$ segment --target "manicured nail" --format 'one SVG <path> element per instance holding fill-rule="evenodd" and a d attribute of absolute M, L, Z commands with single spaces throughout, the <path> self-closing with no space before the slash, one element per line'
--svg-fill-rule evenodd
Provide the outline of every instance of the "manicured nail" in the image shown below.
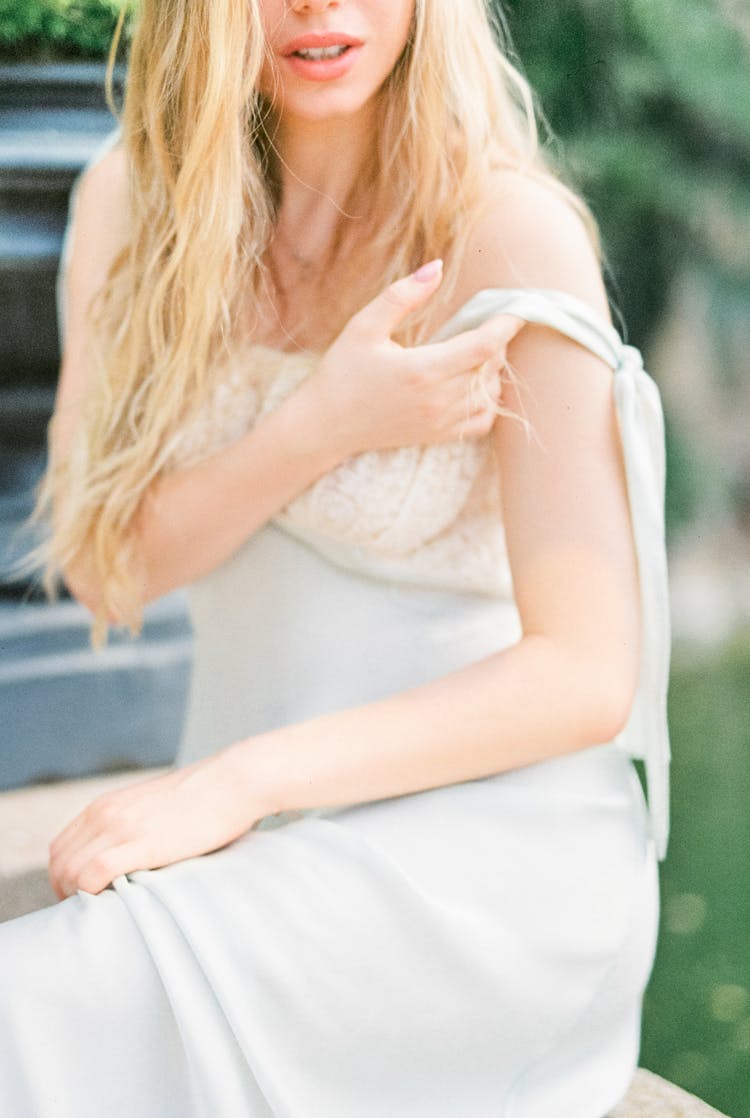
<path fill-rule="evenodd" d="M 413 273 L 413 278 L 419 282 L 423 283 L 427 283 L 435 279 L 441 272 L 443 267 L 443 263 L 442 259 L 436 259 L 422 266 Z"/>

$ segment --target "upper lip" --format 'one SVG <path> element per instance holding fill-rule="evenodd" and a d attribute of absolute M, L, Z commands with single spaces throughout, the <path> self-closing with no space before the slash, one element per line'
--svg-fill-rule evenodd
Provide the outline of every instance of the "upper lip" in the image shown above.
<path fill-rule="evenodd" d="M 299 37 L 285 44 L 280 50 L 281 56 L 287 56 L 301 50 L 321 48 L 343 45 L 350 46 L 362 46 L 362 40 L 343 32 L 333 32 L 312 32 Z"/>

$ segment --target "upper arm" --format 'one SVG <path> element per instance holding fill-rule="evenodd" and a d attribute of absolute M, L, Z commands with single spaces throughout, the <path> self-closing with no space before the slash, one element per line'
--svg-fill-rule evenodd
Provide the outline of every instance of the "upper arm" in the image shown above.
<path fill-rule="evenodd" d="M 530 438 L 521 424 L 511 418 L 499 418 L 492 431 L 498 459 L 505 533 L 515 592 L 524 633 L 548 636 L 587 663 L 602 664 L 602 690 L 619 695 L 626 714 L 637 677 L 639 628 L 637 569 L 613 390 L 613 371 L 602 359 L 550 327 L 528 322 L 508 346 L 507 357 L 517 379 L 504 383 L 502 405 L 526 417 L 533 433 Z M 472 281 L 476 287 L 537 287 L 561 289 L 582 299 L 609 321 L 609 313 L 599 265 L 584 227 L 575 212 L 547 189 L 532 184 L 489 213 L 479 233 Z"/>
<path fill-rule="evenodd" d="M 123 149 L 118 145 L 107 152 L 103 157 L 86 169 L 78 181 L 75 202 L 70 217 L 68 262 L 64 278 L 64 301 L 65 323 L 62 358 L 55 408 L 55 437 L 62 450 L 68 444 L 78 417 L 85 389 L 87 336 L 88 331 L 87 314 L 92 301 L 106 279 L 110 266 L 127 241 L 129 227 L 127 171 Z"/>

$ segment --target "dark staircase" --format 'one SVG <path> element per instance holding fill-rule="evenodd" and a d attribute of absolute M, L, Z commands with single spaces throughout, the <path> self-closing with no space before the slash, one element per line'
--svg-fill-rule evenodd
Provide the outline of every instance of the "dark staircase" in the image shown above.
<path fill-rule="evenodd" d="M 32 782 L 170 762 L 179 739 L 190 666 L 190 635 L 183 595 L 174 593 L 148 609 L 143 635 L 138 641 L 116 634 L 106 649 L 97 653 L 89 645 L 87 612 L 68 597 L 49 604 L 38 589 L 38 578 L 23 579 L 11 573 L 12 564 L 31 540 L 18 535 L 33 505 L 33 490 L 44 466 L 46 429 L 51 413 L 59 362 L 55 285 L 71 186 L 86 161 L 116 124 L 104 100 L 104 66 L 78 63 L 0 66 L 0 567 L 0 789 Z"/>

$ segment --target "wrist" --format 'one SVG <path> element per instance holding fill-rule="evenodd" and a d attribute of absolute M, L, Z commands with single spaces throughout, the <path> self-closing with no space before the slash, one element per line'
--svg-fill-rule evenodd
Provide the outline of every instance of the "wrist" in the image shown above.
<path fill-rule="evenodd" d="M 215 754 L 215 758 L 233 788 L 241 792 L 253 804 L 253 814 L 257 820 L 284 810 L 280 775 L 273 763 L 268 735 L 260 734 L 234 743 Z"/>
<path fill-rule="evenodd" d="M 313 375 L 288 397 L 284 404 L 287 445 L 294 448 L 299 455 L 315 463 L 319 474 L 325 473 L 336 467 L 353 452 L 342 441 L 340 426 L 317 376 Z"/>

